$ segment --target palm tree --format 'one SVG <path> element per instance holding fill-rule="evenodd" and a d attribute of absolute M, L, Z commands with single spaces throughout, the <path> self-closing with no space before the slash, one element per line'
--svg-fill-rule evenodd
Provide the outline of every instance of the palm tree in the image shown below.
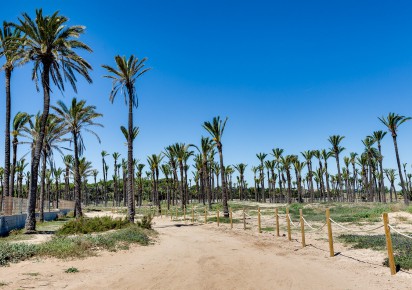
<path fill-rule="evenodd" d="M 319 150 L 314 150 L 313 153 L 314 157 L 318 159 L 319 165 L 319 172 L 322 173 L 320 176 L 318 176 L 320 183 L 319 181 L 320 188 L 320 192 L 321 196 L 325 197 L 324 192 L 325 194 L 325 189 L 323 175 L 323 168 L 321 160 L 322 156 L 321 155 L 321 151 Z"/>
<path fill-rule="evenodd" d="M 118 182 L 117 167 L 117 161 L 120 156 L 120 153 L 116 152 L 115 151 L 112 155 L 112 156 L 114 160 L 114 181 L 113 179 L 114 186 L 114 190 L 113 207 L 115 202 L 115 197 L 119 198 L 118 187 Z M 117 205 L 118 206 L 120 206 L 120 198 Z"/>
<path fill-rule="evenodd" d="M 291 182 L 291 176 L 290 172 L 291 166 L 295 158 L 291 155 L 288 155 L 284 157 L 282 156 L 280 161 L 282 165 L 284 170 L 286 171 L 288 186 L 288 192 L 287 203 L 289 203 L 289 205 L 292 201 Z"/>
<path fill-rule="evenodd" d="M 105 202 L 105 207 L 107 207 L 108 198 L 107 191 L 107 168 L 106 170 L 107 165 L 105 161 L 105 156 L 106 158 L 109 154 L 105 151 L 103 150 L 101 153 L 102 159 L 102 163 L 103 179 L 103 183 L 104 183 L 103 187 Z"/>
<path fill-rule="evenodd" d="M 115 56 L 116 68 L 111 67 L 107 65 L 102 65 L 111 75 L 104 76 L 113 80 L 113 86 L 110 95 L 110 101 L 113 102 L 119 90 L 123 91 L 125 100 L 128 104 L 128 156 L 127 160 L 128 164 L 128 211 L 129 221 L 133 223 L 135 214 L 133 198 L 133 142 L 132 138 L 133 132 L 133 106 L 137 108 L 138 104 L 138 100 L 136 94 L 136 80 L 151 68 L 145 68 L 145 63 L 148 58 L 139 59 L 132 55 L 127 59 L 118 55 Z"/>
<path fill-rule="evenodd" d="M 384 169 L 384 173 L 385 173 L 391 185 L 390 188 L 390 202 L 393 202 L 392 192 L 393 193 L 395 194 L 395 199 L 397 202 L 397 195 L 396 190 L 394 184 L 396 177 L 397 173 L 396 175 L 395 169 Z"/>
<path fill-rule="evenodd" d="M 384 182 L 383 167 L 383 158 L 381 148 L 381 143 L 387 132 L 385 132 L 380 130 L 378 131 L 374 131 L 372 136 L 370 137 L 374 140 L 373 141 L 377 143 L 378 147 L 379 154 L 381 158 L 379 158 L 379 162 L 380 176 L 380 192 L 384 203 L 386 202 L 386 198 Z"/>
<path fill-rule="evenodd" d="M 97 177 L 98 173 L 99 173 L 97 169 L 93 169 L 92 172 L 92 174 L 94 179 L 95 191 L 95 197 L 94 195 L 95 202 L 96 207 L 98 203 L 98 194 Z"/>
<path fill-rule="evenodd" d="M 81 26 L 67 26 L 68 17 L 58 15 L 58 11 L 49 16 L 44 16 L 42 10 L 36 10 L 36 16 L 34 20 L 25 12 L 19 20 L 19 24 L 15 27 L 25 35 L 24 42 L 24 49 L 25 59 L 33 61 L 34 65 L 32 73 L 32 78 L 35 82 L 37 87 L 39 77 L 43 88 L 43 109 L 39 137 L 36 142 L 34 150 L 34 155 L 31 164 L 31 174 L 29 198 L 27 213 L 26 228 L 27 232 L 35 231 L 35 211 L 37 188 L 38 170 L 43 143 L 47 119 L 49 114 L 50 102 L 50 79 L 60 90 L 64 91 L 64 80 L 68 80 L 73 89 L 77 93 L 75 72 L 84 77 L 90 84 L 92 81 L 88 73 L 91 68 L 90 64 L 76 53 L 75 49 L 85 50 L 91 52 L 91 48 L 77 39 L 85 32 L 85 27 Z"/>
<path fill-rule="evenodd" d="M 170 201 L 171 201 L 170 197 L 169 182 L 170 184 L 169 177 L 171 173 L 171 166 L 168 164 L 162 164 L 160 168 L 165 177 L 166 181 L 166 186 L 167 204 L 167 208 L 169 211 L 170 207 Z"/>
<path fill-rule="evenodd" d="M 65 199 L 69 199 L 70 197 L 70 184 L 69 180 L 70 176 L 70 170 L 73 163 L 73 156 L 71 155 L 65 155 L 63 158 L 63 162 L 65 165 L 65 177 L 64 175 L 65 181 Z"/>
<path fill-rule="evenodd" d="M 272 149 L 272 154 L 271 154 L 275 159 L 277 170 L 278 168 L 279 184 L 280 193 L 281 195 L 283 194 L 282 185 L 282 180 L 280 170 L 281 158 L 284 151 L 284 149 L 277 148 L 273 148 L 275 149 Z"/>
<path fill-rule="evenodd" d="M 95 111 L 96 107 L 94 106 L 86 106 L 86 101 L 82 100 L 78 102 L 76 98 L 73 98 L 69 108 L 61 101 L 56 102 L 58 106 L 51 107 L 56 111 L 56 115 L 59 120 L 66 128 L 67 132 L 71 133 L 74 150 L 74 182 L 75 204 L 75 212 L 76 218 L 80 218 L 82 216 L 81 201 L 81 178 L 79 170 L 79 158 L 85 149 L 82 134 L 81 134 L 83 130 L 92 134 L 97 138 L 100 144 L 100 139 L 96 133 L 88 128 L 92 126 L 97 126 L 104 127 L 100 123 L 95 123 L 95 119 L 103 115 Z"/>
<path fill-rule="evenodd" d="M 236 165 L 234 165 L 234 167 L 239 173 L 239 181 L 240 193 L 240 197 L 239 195 L 240 200 L 245 199 L 244 192 L 244 175 L 247 165 L 248 164 L 240 163 Z"/>
<path fill-rule="evenodd" d="M 204 122 L 203 127 L 212 137 L 213 141 L 217 148 L 219 153 L 220 163 L 220 168 L 222 184 L 222 195 L 224 216 L 229 218 L 229 213 L 227 201 L 228 201 L 227 188 L 224 173 L 225 175 L 224 169 L 223 154 L 222 150 L 223 146 L 221 140 L 225 127 L 228 117 L 223 122 L 218 115 L 218 117 L 214 117 L 212 123 L 208 121 Z"/>
<path fill-rule="evenodd" d="M 260 172 L 261 190 L 261 194 L 263 202 L 265 202 L 265 195 L 264 178 L 264 159 L 266 158 L 267 154 L 263 153 L 258 153 L 260 154 L 256 154 L 256 155 L 260 162 Z"/>
<path fill-rule="evenodd" d="M 405 185 L 401 169 L 401 164 L 399 156 L 398 148 L 397 143 L 397 132 L 400 125 L 405 122 L 411 119 L 411 117 L 407 117 L 403 116 L 393 113 L 389 113 L 387 117 L 382 116 L 381 118 L 378 118 L 388 129 L 392 136 L 394 145 L 397 163 L 398 167 L 398 171 L 403 194 L 404 198 L 404 203 L 409 206 L 409 199 L 408 194 L 405 188 Z"/>
<path fill-rule="evenodd" d="M 339 155 L 345 148 L 340 146 L 340 142 L 344 139 L 344 136 L 336 135 L 331 135 L 333 136 L 329 136 L 328 140 L 332 146 L 331 151 L 334 153 L 337 165 L 338 176 L 337 180 L 339 188 L 339 194 L 342 193 L 342 189 L 341 174 L 339 159 Z"/>
<path fill-rule="evenodd" d="M 31 122 L 31 117 L 29 114 L 22 112 L 18 112 L 15 116 L 13 120 L 12 132 L 11 133 L 13 137 L 13 142 L 12 140 L 13 148 L 13 159 L 11 168 L 10 179 L 11 180 L 10 185 L 10 193 L 13 194 L 14 190 L 14 181 L 15 169 L 17 162 L 17 148 L 19 143 L 18 136 L 21 136 L 21 133 L 27 123 Z"/>
<path fill-rule="evenodd" d="M 56 203 L 56 208 L 59 208 L 59 203 L 60 187 L 59 187 L 61 175 L 63 174 L 63 169 L 59 167 L 60 168 L 56 168 L 53 170 L 53 174 L 55 178 L 56 191 L 55 195 Z"/>
<path fill-rule="evenodd" d="M 143 197 L 143 184 L 142 175 L 142 171 L 145 165 L 143 164 L 138 164 L 136 165 L 137 169 L 138 185 L 138 205 L 141 206 Z"/>
<path fill-rule="evenodd" d="M 4 185 L 5 196 L 13 195 L 13 190 L 8 190 L 12 182 L 14 187 L 14 178 L 11 183 L 9 183 L 10 175 L 10 133 L 11 111 L 11 99 L 10 82 L 12 73 L 16 64 L 22 57 L 22 42 L 20 36 L 21 32 L 8 23 L 3 21 L 3 29 L 0 28 L 0 58 L 5 57 L 5 64 L 0 69 L 5 71 L 6 102 L 5 109 L 6 107 L 6 119 L 5 126 L 6 124 L 5 137 L 5 162 L 4 173 L 5 187 Z"/>
<path fill-rule="evenodd" d="M 297 184 L 298 192 L 298 199 L 301 204 L 303 202 L 302 191 L 302 178 L 301 174 L 302 170 L 305 165 L 305 162 L 300 162 L 297 157 L 293 163 L 295 169 L 296 175 Z"/>
<path fill-rule="evenodd" d="M 313 202 L 314 200 L 314 195 L 313 180 L 312 165 L 313 151 L 311 150 L 306 150 L 308 151 L 301 152 L 302 156 L 305 158 L 307 167 L 308 169 L 308 179 L 309 185 L 308 185 L 310 193 L 310 201 Z"/>
<path fill-rule="evenodd" d="M 356 198 L 356 193 L 357 175 L 357 170 L 355 166 L 356 164 L 356 159 L 357 153 L 351 152 L 350 155 L 350 162 L 352 165 L 353 173 L 353 189 L 352 187 L 354 198 Z"/>
<path fill-rule="evenodd" d="M 157 154 L 153 154 L 147 158 L 148 163 L 152 172 L 153 192 L 152 198 L 155 205 L 158 205 L 158 209 L 159 215 L 161 212 L 161 206 L 160 202 L 158 189 L 159 173 L 159 168 L 161 161 L 163 158 L 162 154 L 156 155 Z"/>
<path fill-rule="evenodd" d="M 331 200 L 330 188 L 329 184 L 329 180 L 328 165 L 327 160 L 331 157 L 332 157 L 333 154 L 334 153 L 329 150 L 322 149 L 321 154 L 322 159 L 323 157 L 325 168 L 324 166 L 325 171 L 325 175 L 326 177 L 325 182 L 326 180 L 326 186 L 328 202 L 332 201 Z"/>
<path fill-rule="evenodd" d="M 184 180 L 185 182 L 184 175 L 184 167 L 183 162 L 188 146 L 183 143 L 176 143 L 172 145 L 171 144 L 170 149 L 174 157 L 175 156 L 176 157 L 179 164 L 180 174 L 181 179 L 180 182 L 180 195 L 182 203 L 182 208 L 183 210 L 186 205 L 187 200 L 186 202 L 184 191 Z"/>
<path fill-rule="evenodd" d="M 4 210 L 3 209 L 3 205 L 4 189 L 3 179 L 4 175 L 4 168 L 2 167 L 0 167 L 0 187 L 1 191 L 0 200 L 0 211 Z"/>
<path fill-rule="evenodd" d="M 259 169 L 258 167 L 254 166 L 252 166 L 251 169 L 254 175 L 254 189 L 255 197 L 255 201 L 258 201 L 258 196 L 257 187 L 256 189 L 258 180 L 256 177 L 256 174 Z"/>

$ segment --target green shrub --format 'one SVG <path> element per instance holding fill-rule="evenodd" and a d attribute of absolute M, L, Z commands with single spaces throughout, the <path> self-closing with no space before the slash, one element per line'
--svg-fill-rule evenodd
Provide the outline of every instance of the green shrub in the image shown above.
<path fill-rule="evenodd" d="M 143 216 L 141 221 L 137 221 L 138 226 L 142 227 L 140 228 L 148 229 L 152 229 L 152 223 L 153 217 L 149 214 L 150 215 L 145 215 Z"/>
<path fill-rule="evenodd" d="M 411 240 L 405 237 L 397 235 L 392 235 L 392 241 L 394 252 L 395 264 L 399 267 L 403 269 L 412 269 L 412 244 Z M 353 244 L 353 248 L 363 249 L 367 248 L 375 250 L 386 250 L 386 240 L 385 235 L 340 235 L 338 238 L 344 242 L 347 243 Z M 384 265 L 388 266 L 388 259 L 386 258 L 383 262 Z"/>
<path fill-rule="evenodd" d="M 65 273 L 76 273 L 80 271 L 78 269 L 74 267 L 71 267 L 67 269 L 66 268 Z"/>
<path fill-rule="evenodd" d="M 10 263 L 21 261 L 25 260 L 33 256 L 37 253 L 37 249 L 35 245 L 31 245 L 22 243 L 0 243 L 0 266 L 4 266 L 9 264 Z"/>
<path fill-rule="evenodd" d="M 115 229 L 120 229 L 125 227 L 129 225 L 129 222 L 125 219 L 114 219 L 108 216 L 102 216 L 104 217 L 84 218 L 69 221 L 62 226 L 55 234 L 61 235 L 84 234 L 99 232 L 102 232 Z"/>

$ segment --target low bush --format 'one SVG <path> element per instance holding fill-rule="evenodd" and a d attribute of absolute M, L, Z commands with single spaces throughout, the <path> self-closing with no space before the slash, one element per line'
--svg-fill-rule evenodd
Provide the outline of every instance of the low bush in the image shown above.
<path fill-rule="evenodd" d="M 143 216 L 141 221 L 137 221 L 138 226 L 142 227 L 140 228 L 148 229 L 152 229 L 152 223 L 153 217 L 149 214 L 150 215 L 145 215 Z"/>
<path fill-rule="evenodd" d="M 392 241 L 394 252 L 395 264 L 399 267 L 403 269 L 412 269 L 412 244 L 411 240 L 405 237 L 397 235 L 392 235 Z M 344 242 L 353 245 L 353 248 L 361 249 L 365 249 L 367 248 L 375 250 L 386 250 L 386 240 L 385 235 L 340 235 L 338 238 Z M 384 265 L 388 266 L 388 259 L 386 258 L 383 262 Z"/>
<path fill-rule="evenodd" d="M 120 229 L 125 227 L 129 225 L 129 222 L 125 219 L 114 219 L 108 216 L 103 217 L 87 218 L 83 218 L 69 221 L 62 226 L 56 233 L 58 235 L 88 234 L 91 233 L 102 232 L 115 229 Z"/>
<path fill-rule="evenodd" d="M 9 264 L 27 259 L 34 256 L 54 257 L 62 259 L 73 258 L 83 258 L 88 256 L 95 255 L 97 250 L 105 250 L 114 251 L 128 249 L 131 244 L 148 245 L 150 241 L 149 236 L 151 232 L 136 225 L 128 224 L 128 226 L 122 229 L 116 231 L 94 235 L 84 235 L 71 237 L 63 235 L 53 237 L 50 241 L 36 245 L 32 245 L 21 243 L 14 243 L 0 242 L 0 266 L 4 266 Z"/>
<path fill-rule="evenodd" d="M 4 242 L 0 243 L 0 266 L 4 266 L 9 264 L 10 263 L 21 261 L 25 260 L 35 255 L 37 251 L 37 249 L 35 245 L 31 245 L 22 243 L 9 243 Z"/>

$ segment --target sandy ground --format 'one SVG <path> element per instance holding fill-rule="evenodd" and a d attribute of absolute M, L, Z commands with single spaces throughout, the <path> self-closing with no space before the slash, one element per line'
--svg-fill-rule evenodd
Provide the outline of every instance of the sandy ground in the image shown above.
<path fill-rule="evenodd" d="M 153 245 L 145 247 L 141 246 L 133 246 L 130 250 L 113 253 L 103 252 L 98 256 L 79 260 L 35 259 L 15 264 L 5 268 L 0 268 L 0 282 L 9 283 L 3 289 L 174 289 L 362 289 L 411 289 L 412 274 L 401 272 L 394 276 L 390 275 L 388 268 L 382 266 L 383 253 L 367 250 L 355 250 L 349 249 L 340 244 L 336 244 L 335 249 L 343 254 L 330 258 L 325 239 L 307 235 L 307 246 L 303 250 L 298 240 L 289 241 L 284 237 L 275 237 L 271 234 L 259 234 L 254 231 L 243 231 L 240 225 L 232 231 L 227 224 L 219 227 L 215 224 L 203 225 L 195 225 L 173 222 L 168 218 L 155 218 L 154 228 L 160 233 Z M 80 272 L 71 274 L 63 272 L 70 267 L 76 267 Z M 294 232 L 292 237 L 299 238 L 298 233 Z"/>

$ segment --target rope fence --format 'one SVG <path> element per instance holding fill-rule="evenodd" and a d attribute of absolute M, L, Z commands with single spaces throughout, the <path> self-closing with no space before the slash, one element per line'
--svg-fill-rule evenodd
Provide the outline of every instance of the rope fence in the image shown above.
<path fill-rule="evenodd" d="M 324 235 L 323 229 L 327 227 L 327 235 L 330 257 L 334 257 L 336 254 L 334 249 L 333 236 L 333 228 L 340 233 L 343 231 L 351 233 L 362 233 L 369 234 L 384 228 L 389 265 L 392 275 L 396 275 L 396 267 L 393 254 L 393 248 L 391 238 L 391 230 L 395 233 L 412 240 L 412 236 L 402 232 L 389 223 L 388 214 L 383 213 L 383 224 L 370 229 L 354 228 L 348 227 L 336 221 L 330 217 L 330 210 L 326 208 L 325 217 L 325 222 L 318 226 L 310 223 L 305 219 L 302 208 L 299 211 L 299 221 L 293 221 L 287 206 L 284 214 L 279 214 L 279 207 L 271 211 L 266 210 L 262 211 L 260 207 L 256 210 L 251 210 L 247 211 L 245 208 L 235 211 L 229 208 L 228 213 L 229 217 L 225 217 L 225 213 L 218 209 L 213 211 L 207 206 L 193 206 L 189 208 L 184 207 L 183 209 L 176 206 L 169 209 L 165 210 L 165 217 L 171 216 L 169 220 L 194 224 L 211 224 L 215 223 L 219 228 L 222 224 L 229 224 L 230 229 L 242 227 L 245 230 L 257 230 L 259 234 L 264 231 L 275 231 L 275 236 L 280 237 L 280 230 L 286 230 L 287 234 L 288 240 L 292 242 L 292 227 L 296 230 L 300 230 L 301 238 L 302 248 L 306 247 L 306 230 L 313 234 Z M 148 211 L 155 217 L 157 208 L 153 207 Z M 282 221 L 287 222 L 281 226 Z"/>

